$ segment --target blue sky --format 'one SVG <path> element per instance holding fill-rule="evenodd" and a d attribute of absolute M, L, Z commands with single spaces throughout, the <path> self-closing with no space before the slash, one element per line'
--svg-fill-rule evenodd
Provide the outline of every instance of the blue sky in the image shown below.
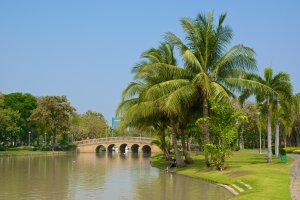
<path fill-rule="evenodd" d="M 193 18 L 199 13 L 204 13 L 213 10 L 216 17 L 222 13 L 228 12 L 226 23 L 234 30 L 234 37 L 232 45 L 240 43 L 252 47 L 256 52 L 260 74 L 265 66 L 272 66 L 275 72 L 283 71 L 290 73 L 295 92 L 300 92 L 300 64 L 297 60 L 300 52 L 300 1 L 296 0 L 285 1 L 257 0 L 246 1 L 230 0 L 225 1 L 211 0 L 184 1 L 174 0 L 160 0 L 144 1 L 140 0 L 120 1 L 106 1 L 46 0 L 6 1 L 2 0 L 0 4 L 0 89 L 1 93 L 22 92 L 29 92 L 36 96 L 53 95 L 66 95 L 78 112 L 82 113 L 88 110 L 92 110 L 103 113 L 107 120 L 110 121 L 120 100 L 121 92 L 132 79 L 131 69 L 139 60 L 140 53 L 152 47 L 157 47 L 165 32 L 170 31 L 180 36 L 184 36 L 178 20 L 183 17 L 189 17 Z"/>

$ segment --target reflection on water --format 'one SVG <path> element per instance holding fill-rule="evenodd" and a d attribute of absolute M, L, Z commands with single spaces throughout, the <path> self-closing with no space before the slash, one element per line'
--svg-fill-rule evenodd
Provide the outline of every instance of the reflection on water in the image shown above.
<path fill-rule="evenodd" d="M 149 155 L 129 153 L 127 154 L 109 153 L 67 155 L 47 156 L 11 157 L 0 157 L 0 199 L 110 199 L 114 200 L 121 199 L 152 200 L 162 199 L 160 200 L 189 199 L 227 199 L 233 196 L 229 192 L 222 188 L 213 184 L 179 175 L 171 174 L 166 174 L 162 171 L 150 166 L 149 162 L 150 160 Z"/>

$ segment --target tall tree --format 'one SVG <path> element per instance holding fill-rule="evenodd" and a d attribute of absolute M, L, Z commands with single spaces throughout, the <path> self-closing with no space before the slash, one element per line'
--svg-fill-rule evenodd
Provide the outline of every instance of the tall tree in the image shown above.
<path fill-rule="evenodd" d="M 288 74 L 283 72 L 279 72 L 278 74 L 274 74 L 272 68 L 266 67 L 264 70 L 264 76 L 262 77 L 256 74 L 247 74 L 245 78 L 261 84 L 271 89 L 267 91 L 249 90 L 245 90 L 241 98 L 244 99 L 252 94 L 256 95 L 257 102 L 265 103 L 267 107 L 267 129 L 268 151 L 268 163 L 272 163 L 272 150 L 271 148 L 272 144 L 271 117 L 272 111 L 272 107 L 275 108 L 276 123 L 276 127 L 278 126 L 278 108 L 279 102 L 284 102 L 286 98 L 290 99 L 292 92 L 292 87 L 290 82 L 290 78 Z M 276 128 L 275 140 L 276 140 L 275 145 L 276 151 L 278 155 L 279 133 L 279 129 Z"/>
<path fill-rule="evenodd" d="M 256 71 L 256 63 L 254 57 L 254 52 L 251 48 L 240 45 L 236 45 L 227 50 L 232 38 L 232 29 L 223 24 L 226 18 L 226 14 L 221 15 L 215 26 L 214 21 L 213 12 L 209 12 L 208 15 L 199 14 L 195 20 L 187 18 L 182 18 L 181 23 L 182 27 L 186 34 L 185 41 L 183 41 L 173 33 L 166 33 L 166 39 L 178 47 L 186 69 L 193 74 L 190 87 L 181 91 L 184 93 L 195 93 L 201 98 L 203 118 L 209 118 L 209 99 L 212 98 L 215 100 L 219 101 L 223 100 L 228 101 L 233 92 L 243 86 L 251 86 L 254 84 L 248 80 L 240 79 L 243 72 Z M 205 139 L 205 143 L 209 143 L 210 137 L 208 124 L 206 121 L 203 125 L 203 131 Z M 205 157 L 206 164 L 209 166 L 208 154 L 206 152 Z M 191 100 L 186 98 L 186 104 Z"/>
<path fill-rule="evenodd" d="M 29 120 L 37 123 L 38 124 L 44 124 L 46 129 L 50 130 L 53 136 L 53 145 L 55 145 L 57 141 L 57 136 L 58 134 L 68 130 L 70 127 L 70 120 L 72 115 L 75 110 L 70 104 L 71 103 L 67 100 L 66 96 L 46 96 L 41 98 L 36 109 L 34 110 L 33 111 L 29 119 Z"/>
<path fill-rule="evenodd" d="M 20 113 L 20 119 L 18 123 L 18 125 L 21 129 L 20 134 L 22 135 L 18 135 L 19 138 L 24 141 L 25 139 L 29 137 L 28 133 L 30 130 L 30 125 L 27 120 L 30 116 L 32 112 L 37 106 L 37 102 L 36 97 L 28 93 L 22 93 L 16 92 L 18 93 L 13 93 L 4 95 L 4 99 L 3 104 L 4 108 L 9 108 Z"/>

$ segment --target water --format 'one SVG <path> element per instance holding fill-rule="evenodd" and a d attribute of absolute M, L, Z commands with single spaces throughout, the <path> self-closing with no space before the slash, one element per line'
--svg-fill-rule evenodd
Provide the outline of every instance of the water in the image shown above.
<path fill-rule="evenodd" d="M 0 157 L 0 199 L 10 200 L 29 199 L 71 199 L 86 200 L 90 199 L 131 200 L 170 200 L 183 199 L 187 200 L 200 199 L 227 199 L 233 197 L 230 193 L 222 187 L 200 180 L 174 174 L 168 174 L 149 165 L 150 159 L 147 155 L 130 153 L 126 154 L 120 154 L 116 153 L 110 154 L 87 154 L 44 156 L 34 156 Z"/>

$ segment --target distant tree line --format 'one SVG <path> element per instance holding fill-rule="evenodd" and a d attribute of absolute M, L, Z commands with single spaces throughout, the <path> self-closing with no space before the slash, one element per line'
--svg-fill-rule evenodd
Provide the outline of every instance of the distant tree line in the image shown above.
<path fill-rule="evenodd" d="M 76 113 L 75 108 L 71 105 L 66 96 L 50 96 L 36 97 L 28 93 L 18 93 L 4 94 L 0 93 L 0 146 L 5 147 L 12 147 L 26 145 L 30 146 L 53 145 L 64 145 L 72 142 L 72 141 L 90 138 L 104 137 L 107 132 L 111 130 L 102 114 L 97 112 L 89 111 L 83 114 Z"/>

